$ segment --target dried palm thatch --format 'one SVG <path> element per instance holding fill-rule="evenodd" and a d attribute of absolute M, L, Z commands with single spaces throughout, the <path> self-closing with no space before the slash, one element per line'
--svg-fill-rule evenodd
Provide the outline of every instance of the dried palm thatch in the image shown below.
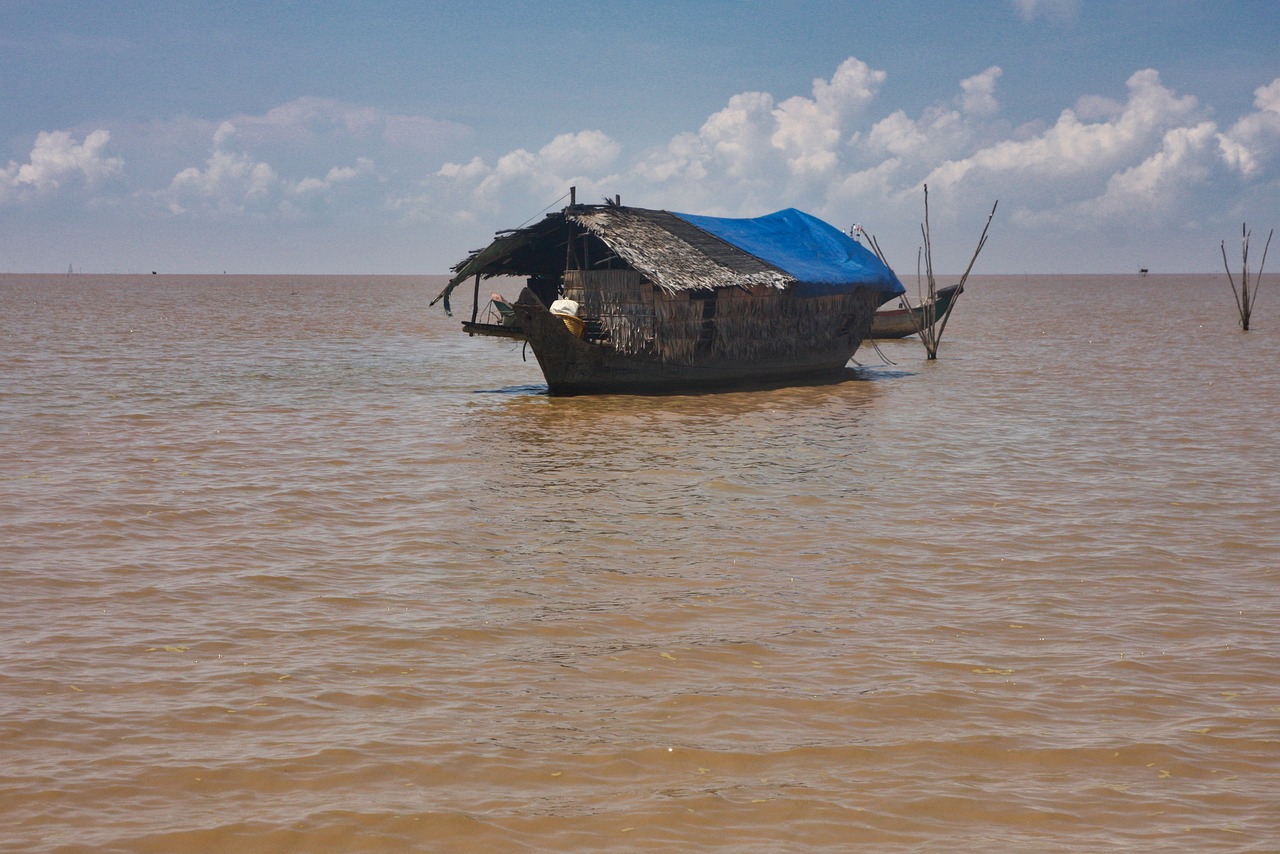
<path fill-rule="evenodd" d="M 654 284 L 670 292 L 737 286 L 765 285 L 780 289 L 793 285 L 795 279 L 773 266 L 735 248 L 671 213 L 664 211 L 605 206 L 607 207 L 571 209 L 565 212 L 568 219 L 607 241 L 609 248 L 634 269 L 641 272 Z"/>
<path fill-rule="evenodd" d="M 454 275 L 430 304 L 442 301 L 450 314 L 450 294 L 464 281 L 474 276 L 477 299 L 480 279 L 501 276 L 547 275 L 557 278 L 572 271 L 603 272 L 598 268 L 623 265 L 644 276 L 651 283 L 668 292 L 762 285 L 781 290 L 796 284 L 795 278 L 777 267 L 743 251 L 698 228 L 670 212 L 608 205 L 568 207 L 524 228 L 499 233 L 492 244 L 472 252 L 452 269 Z M 593 258 L 591 244 L 584 237 L 595 241 Z"/>

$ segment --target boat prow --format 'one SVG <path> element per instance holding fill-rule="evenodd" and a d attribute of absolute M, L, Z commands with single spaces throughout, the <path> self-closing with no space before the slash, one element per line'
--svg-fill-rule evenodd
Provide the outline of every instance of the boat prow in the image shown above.
<path fill-rule="evenodd" d="M 943 318 L 956 298 L 963 292 L 963 286 L 956 284 L 937 290 L 934 302 L 910 308 L 882 309 L 873 316 L 871 328 L 868 338 L 873 339 L 903 338 L 917 333 L 932 326 Z"/>

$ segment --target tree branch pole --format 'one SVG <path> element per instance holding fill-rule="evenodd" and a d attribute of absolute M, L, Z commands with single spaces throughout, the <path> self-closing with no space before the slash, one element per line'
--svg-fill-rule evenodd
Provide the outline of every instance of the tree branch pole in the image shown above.
<path fill-rule="evenodd" d="M 953 308 L 964 288 L 965 284 L 980 253 L 985 246 L 989 230 L 998 206 L 998 200 L 996 200 L 990 213 L 979 240 L 968 265 L 958 284 L 956 296 L 952 300 L 943 316 L 937 338 L 940 340 L 949 319 Z"/>
<path fill-rule="evenodd" d="M 1242 275 L 1239 289 L 1232 275 L 1225 251 L 1225 240 L 1221 242 L 1220 247 L 1225 269 L 1236 303 L 1243 332 L 1249 330 L 1252 311 L 1259 291 L 1270 243 L 1274 233 L 1274 228 L 1269 232 L 1264 248 L 1262 260 L 1254 280 L 1252 294 L 1250 290 L 1250 275 L 1248 258 L 1251 233 L 1246 224 L 1242 224 Z"/>
<path fill-rule="evenodd" d="M 929 220 L 928 187 L 924 186 L 925 217 L 921 232 L 924 240 L 923 255 L 928 286 L 928 295 L 919 322 L 912 316 L 920 339 L 925 347 L 928 360 L 936 360 L 939 346 L 951 314 L 978 257 L 985 245 L 991 224 L 998 206 L 998 200 L 994 203 L 978 242 L 964 273 L 961 277 L 954 295 L 941 318 L 936 315 L 936 281 L 932 263 L 931 228 Z"/>

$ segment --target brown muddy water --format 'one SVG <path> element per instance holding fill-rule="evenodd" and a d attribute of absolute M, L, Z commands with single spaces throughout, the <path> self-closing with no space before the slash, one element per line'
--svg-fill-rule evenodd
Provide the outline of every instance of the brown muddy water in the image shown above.
<path fill-rule="evenodd" d="M 703 396 L 551 398 L 517 344 L 467 336 L 428 304 L 443 278 L 93 277 L 0 278 L 0 850 L 53 852 L 1090 851 L 1280 851 L 1280 456 L 1280 281 L 1268 276 L 1250 333 L 1241 333 L 1226 276 L 976 277 L 959 303 L 934 364 L 914 339 L 861 349 L 845 383 Z"/>

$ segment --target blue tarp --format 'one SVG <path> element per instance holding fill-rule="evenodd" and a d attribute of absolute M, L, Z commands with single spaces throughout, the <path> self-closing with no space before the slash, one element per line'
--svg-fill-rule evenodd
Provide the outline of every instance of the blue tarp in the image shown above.
<path fill-rule="evenodd" d="M 710 217 L 675 213 L 682 219 L 734 246 L 782 270 L 798 280 L 796 291 L 804 296 L 845 292 L 860 287 L 871 287 L 885 294 L 884 301 L 906 292 L 897 278 L 874 254 L 851 237 L 819 219 L 796 209 L 790 208 L 756 218 L 742 219 Z"/>

